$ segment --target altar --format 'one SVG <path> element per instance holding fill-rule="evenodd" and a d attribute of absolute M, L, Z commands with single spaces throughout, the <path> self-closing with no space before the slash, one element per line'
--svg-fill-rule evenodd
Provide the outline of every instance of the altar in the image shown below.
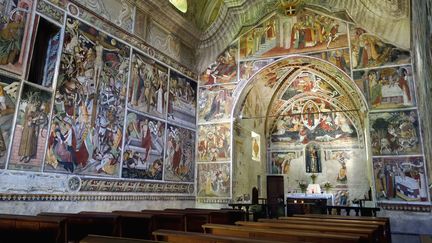
<path fill-rule="evenodd" d="M 286 201 L 287 215 L 298 214 L 307 214 L 311 213 L 326 214 L 326 207 L 334 205 L 334 198 L 333 194 L 325 193 L 317 193 L 313 194 L 303 193 L 286 193 Z"/>

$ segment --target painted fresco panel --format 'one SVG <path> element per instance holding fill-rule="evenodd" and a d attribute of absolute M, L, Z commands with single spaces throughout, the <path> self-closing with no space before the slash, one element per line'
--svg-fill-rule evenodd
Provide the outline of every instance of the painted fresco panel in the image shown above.
<path fill-rule="evenodd" d="M 376 193 L 377 199 L 381 201 L 400 202 L 400 201 L 407 202 L 423 202 L 428 200 L 424 158 L 421 156 L 413 156 L 411 157 L 395 157 L 373 158 L 373 163 L 375 182 Z"/>
<path fill-rule="evenodd" d="M 198 148 L 198 161 L 228 161 L 231 156 L 231 145 L 230 147 L 231 138 L 230 123 L 225 124 L 203 125 L 198 128 L 199 135 Z"/>
<path fill-rule="evenodd" d="M 30 20 L 33 1 L 31 0 L 5 0 L 0 2 L 0 68 L 2 68 L 18 74 L 22 73 L 28 51 L 26 46 L 30 38 Z"/>
<path fill-rule="evenodd" d="M 199 122 L 208 122 L 229 121 L 231 115 L 233 103 L 233 90 L 235 89 L 235 85 L 219 85 L 215 86 L 210 86 L 200 87 L 200 91 L 198 103 L 199 107 Z"/>
<path fill-rule="evenodd" d="M 310 100 L 305 100 L 297 104 L 292 106 L 292 109 L 288 110 L 283 117 L 275 121 L 270 138 L 273 146 L 278 147 L 289 145 L 302 144 L 306 144 L 312 141 L 323 143 L 330 143 L 334 141 L 338 141 L 342 144 L 351 144 L 357 141 L 357 131 L 350 120 L 344 112 L 331 112 L 335 109 L 324 100 L 318 99 L 312 99 Z"/>
<path fill-rule="evenodd" d="M 57 22 L 58 24 L 62 24 L 64 19 L 64 12 L 56 8 L 49 4 L 44 1 L 40 0 L 38 3 L 36 10 L 40 13 L 44 14 L 44 15 L 48 16 Z"/>
<path fill-rule="evenodd" d="M 392 112 L 370 113 L 370 132 L 372 147 L 372 151 L 373 155 L 416 155 L 421 154 L 422 149 L 421 148 L 419 128 L 418 115 L 416 110 L 411 110 L 407 111 L 398 111 Z"/>
<path fill-rule="evenodd" d="M 398 48 L 388 43 L 386 43 L 374 35 L 368 33 L 363 29 L 359 27 L 354 26 L 350 26 L 351 50 L 352 64 L 352 68 L 355 69 L 384 66 L 385 65 L 406 64 L 410 63 L 410 55 L 409 51 Z"/>
<path fill-rule="evenodd" d="M 273 58 L 269 59 L 265 59 L 249 61 L 240 62 L 240 81 L 245 81 L 247 80 L 260 70 L 260 69 L 269 64 L 277 60 L 276 58 Z"/>
<path fill-rule="evenodd" d="M 311 56 L 316 57 L 330 62 L 349 75 L 351 74 L 350 61 L 350 56 L 349 49 L 337 49 L 339 50 L 334 50 L 313 54 L 309 55 Z"/>
<path fill-rule="evenodd" d="M 4 169 L 7 157 L 7 152 L 9 147 L 9 143 L 12 136 L 11 132 L 13 123 L 13 119 L 16 105 L 18 91 L 20 86 L 20 84 L 17 80 L 2 76 L 0 76 L 0 169 Z"/>
<path fill-rule="evenodd" d="M 236 41 L 235 43 L 230 45 L 224 52 L 217 57 L 216 61 L 207 67 L 206 71 L 200 76 L 200 85 L 208 85 L 224 83 L 232 83 L 237 82 L 237 75 L 238 45 Z"/>
<path fill-rule="evenodd" d="M 165 123 L 133 112 L 128 112 L 126 120 L 126 124 L 125 143 L 123 151 L 123 156 L 122 177 L 128 178 L 143 179 L 161 180 L 163 171 L 163 158 L 165 143 Z"/>
<path fill-rule="evenodd" d="M 337 20 L 308 11 L 301 11 L 295 16 L 288 17 L 276 15 L 260 24 L 245 34 L 240 39 L 240 58 L 243 59 L 255 57 L 269 57 L 295 53 L 309 52 L 344 47 L 348 47 L 347 30 L 347 26 L 344 22 Z"/>
<path fill-rule="evenodd" d="M 178 73 L 171 71 L 170 74 L 169 88 L 168 109 L 168 120 L 185 125 L 192 127 L 195 127 L 196 123 L 197 86 L 196 82 Z"/>
<path fill-rule="evenodd" d="M 294 164 L 299 165 L 303 168 L 304 160 L 303 151 L 272 151 L 270 156 L 270 173 L 273 174 L 288 174 L 293 171 L 292 170 L 292 166 L 294 166 Z"/>
<path fill-rule="evenodd" d="M 167 105 L 167 101 L 168 69 L 160 64 L 151 59 L 137 53 L 134 53 L 132 57 L 131 79 L 129 83 L 128 106 L 129 107 L 138 111 L 144 112 L 157 117 L 164 118 L 166 117 Z"/>
<path fill-rule="evenodd" d="M 188 129 L 183 128 L 179 127 L 169 124 L 167 130 L 167 147 L 166 151 L 165 160 L 164 179 L 168 181 L 194 182 L 195 158 L 195 132 Z"/>
<path fill-rule="evenodd" d="M 9 164 L 7 168 L 12 169 L 40 171 L 45 149 L 48 132 L 48 126 L 52 94 L 51 93 L 26 84 L 24 84 L 18 109 L 19 108 L 15 129 Z"/>
<path fill-rule="evenodd" d="M 399 108 L 415 106 L 416 100 L 415 102 L 414 89 L 415 87 L 412 74 L 412 68 L 409 66 L 404 66 L 400 67 L 389 67 L 380 69 L 376 69 L 364 71 L 358 71 L 354 72 L 354 78 L 358 84 L 362 82 L 368 86 L 368 98 L 370 106 L 374 109 Z"/>
<path fill-rule="evenodd" d="M 129 70 L 128 64 L 130 51 L 127 46 L 89 26 L 72 18 L 68 18 L 61 60 L 59 77 L 56 90 L 52 124 L 50 134 L 50 141 L 47 152 L 45 171 L 53 171 L 75 173 L 90 175 L 117 176 L 121 157 L 121 151 L 123 124 L 125 112 L 126 86 Z M 60 136 L 61 140 L 68 139 L 66 150 L 56 151 L 56 140 Z M 65 130 L 68 129 L 66 134 L 62 134 Z"/>
<path fill-rule="evenodd" d="M 133 28 L 133 24 L 134 8 L 127 0 L 119 0 L 121 1 L 115 0 L 75 0 L 75 2 L 79 3 L 93 11 L 100 16 L 110 21 L 116 25 L 132 33 Z"/>
<path fill-rule="evenodd" d="M 197 184 L 197 197 L 224 197 L 222 198 L 230 197 L 231 188 L 230 187 L 230 163 L 206 163 L 202 164 L 199 164 L 197 169 L 198 173 Z"/>

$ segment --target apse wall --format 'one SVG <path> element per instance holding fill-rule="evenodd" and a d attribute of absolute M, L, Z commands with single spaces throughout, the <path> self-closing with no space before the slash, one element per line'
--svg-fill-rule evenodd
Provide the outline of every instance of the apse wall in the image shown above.
<path fill-rule="evenodd" d="M 171 33 L 162 27 L 143 10 L 145 3 L 136 4 L 128 1 L 73 1 L 63 0 L 57 1 L 7 0 L 0 3 L 1 18 L 0 33 L 0 118 L 1 122 L 0 153 L 0 182 L 1 202 L 0 211 L 30 214 L 46 211 L 65 211 L 131 209 L 179 207 L 193 207 L 195 198 L 195 154 L 197 87 L 196 76 L 192 70 L 194 61 L 192 51 Z"/>
<path fill-rule="evenodd" d="M 363 186 L 362 192 L 348 199 L 348 202 L 362 196 L 371 183 L 375 201 L 379 206 L 389 210 L 430 211 L 430 204 L 421 128 L 421 115 L 418 111 L 417 100 L 417 86 L 412 64 L 412 54 L 407 36 L 411 35 L 409 28 L 404 23 L 404 34 L 390 38 L 387 34 L 382 38 L 378 29 L 386 29 L 385 20 L 371 32 L 363 28 L 361 18 L 356 18 L 357 22 L 350 18 L 348 13 L 336 12 L 297 2 L 280 6 L 251 28 L 245 28 L 238 37 L 199 77 L 198 154 L 203 156 L 198 161 L 198 191 L 204 190 L 205 186 L 199 177 L 208 174 L 213 167 L 235 168 L 239 162 L 235 157 L 231 156 L 236 140 L 227 135 L 235 134 L 240 113 L 232 113 L 233 102 L 245 102 L 238 98 L 247 91 L 249 79 L 258 73 L 268 85 L 278 82 L 279 74 L 277 67 L 262 74 L 260 70 L 281 58 L 288 58 L 293 54 L 301 54 L 318 58 L 331 63 L 344 72 L 355 82 L 359 91 L 366 99 L 369 113 L 365 118 L 365 131 L 358 131 L 365 134 L 365 146 L 368 150 L 358 150 L 347 147 L 354 166 L 345 170 L 348 178 L 353 178 L 361 172 L 363 178 L 369 180 Z M 251 188 L 230 188 L 226 182 L 223 193 L 216 188 L 206 193 L 196 195 L 199 202 L 220 203 L 230 201 L 230 193 L 237 190 L 249 192 Z M 327 170 L 331 171 L 334 189 L 333 193 L 338 193 L 340 185 L 336 180 L 341 167 L 340 158 L 345 149 L 338 151 L 322 151 L 321 156 L 328 162 Z M 261 163 L 267 163 L 267 174 L 283 174 L 282 170 L 271 170 L 271 155 L 260 159 Z M 409 11 L 403 10 L 397 20 L 406 23 L 410 21 Z M 254 105 L 248 107 L 245 103 L 234 103 L 244 110 L 261 108 Z M 242 157 L 241 163 L 254 163 L 251 154 Z M 294 156 L 305 163 L 305 154 L 298 150 Z M 264 93 L 261 97 L 252 97 L 258 105 L 262 99 L 268 99 Z M 266 141 L 266 148 L 272 153 L 270 142 Z M 226 175 L 238 175 L 232 168 Z M 391 22 L 394 16 L 389 14 L 387 23 Z M 219 179 L 213 176 L 215 185 Z M 364 168 L 365 162 L 370 169 Z M 232 182 L 240 180 L 232 178 Z"/>

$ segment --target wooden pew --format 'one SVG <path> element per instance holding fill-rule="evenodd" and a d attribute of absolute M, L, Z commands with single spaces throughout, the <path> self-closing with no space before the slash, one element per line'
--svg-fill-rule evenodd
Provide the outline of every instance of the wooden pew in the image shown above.
<path fill-rule="evenodd" d="M 348 221 L 351 223 L 374 225 L 379 225 L 379 227 L 383 227 L 379 230 L 383 230 L 383 236 L 387 242 L 391 242 L 391 238 L 390 223 L 389 218 L 381 217 L 356 216 L 350 216 L 330 215 L 308 214 L 304 215 L 293 215 L 294 218 L 299 219 L 318 219 L 323 222 L 335 222 Z M 278 219 L 287 219 L 292 217 L 281 217 Z"/>
<path fill-rule="evenodd" d="M 38 214 L 38 216 L 53 217 L 65 217 L 66 219 L 67 237 L 67 241 L 78 242 L 82 239 L 89 234 L 93 234 L 111 236 L 118 236 L 118 229 L 117 227 L 118 215 L 106 215 L 84 214 L 62 213 L 56 213 L 45 212 Z"/>
<path fill-rule="evenodd" d="M 55 243 L 66 242 L 67 238 L 66 219 L 62 217 L 54 217 L 32 216 L 16 215 L 0 214 L 0 242 L 38 242 Z"/>
<path fill-rule="evenodd" d="M 195 211 L 183 209 L 165 209 L 164 212 L 169 212 L 184 213 L 186 218 L 185 223 L 185 229 L 187 232 L 191 232 L 204 233 L 202 226 L 202 225 L 207 223 L 211 223 L 210 218 L 209 212 Z"/>
<path fill-rule="evenodd" d="M 351 216 L 331 215 L 327 215 L 311 214 L 307 214 L 305 215 L 293 215 L 293 217 L 297 217 L 318 218 L 334 219 L 347 220 L 352 220 L 371 221 L 379 221 L 384 222 L 386 227 L 385 226 L 386 234 L 387 232 L 390 236 L 390 222 L 389 218 L 383 217 L 379 217 L 359 216 Z"/>
<path fill-rule="evenodd" d="M 157 243 L 158 241 L 149 240 L 137 239 L 130 238 L 116 237 L 105 236 L 97 235 L 88 235 L 88 236 L 81 240 L 80 243 Z"/>
<path fill-rule="evenodd" d="M 117 212 L 95 212 L 83 211 L 78 214 L 95 215 L 114 215 L 118 216 L 117 225 L 117 230 L 119 238 L 120 237 L 133 238 L 144 239 L 148 239 L 148 240 L 152 238 L 152 234 L 153 227 L 152 222 L 152 217 L 149 215 L 137 214 Z"/>
<path fill-rule="evenodd" d="M 236 221 L 240 221 L 245 219 L 245 214 L 242 210 L 226 209 L 212 209 L 192 208 L 187 208 L 184 210 L 191 211 L 207 212 L 210 218 L 210 220 L 209 218 L 210 223 L 219 224 L 227 224 L 234 225 Z"/>
<path fill-rule="evenodd" d="M 158 230 L 153 232 L 156 240 L 173 243 L 186 243 L 184 242 L 191 243 L 227 243 L 271 243 L 276 242 L 269 240 L 261 240 L 245 238 L 228 236 L 221 236 L 192 232 L 183 232 L 168 230 Z"/>
<path fill-rule="evenodd" d="M 142 211 L 113 211 L 113 213 L 124 215 L 137 215 L 141 217 L 147 217 L 151 220 L 149 232 L 159 229 L 165 229 L 172 230 L 185 231 L 185 218 L 184 214 L 178 213 L 174 213 L 157 210 L 146 210 Z"/>
<path fill-rule="evenodd" d="M 311 225 L 306 225 L 299 223 L 278 223 L 260 222 L 238 221 L 236 225 L 262 229 L 266 228 L 270 229 L 293 230 L 298 230 L 307 232 L 334 233 L 344 235 L 356 235 L 360 236 L 361 242 L 367 242 L 371 243 L 375 242 L 379 242 L 379 236 L 377 230 L 373 229 L 368 229 L 352 227 L 337 227 L 333 226 Z"/>
<path fill-rule="evenodd" d="M 294 230 L 286 231 L 288 230 L 270 229 L 251 228 L 249 227 L 228 225 L 212 224 L 204 224 L 203 227 L 206 233 L 210 233 L 216 235 L 232 236 L 237 237 L 241 237 L 255 239 L 259 239 L 263 240 L 270 239 L 274 241 L 280 241 L 284 242 L 289 241 L 298 241 L 331 243 L 338 242 L 361 242 L 360 236 L 356 235 L 347 235 L 349 234 L 342 235 L 334 233 L 322 233 Z"/>

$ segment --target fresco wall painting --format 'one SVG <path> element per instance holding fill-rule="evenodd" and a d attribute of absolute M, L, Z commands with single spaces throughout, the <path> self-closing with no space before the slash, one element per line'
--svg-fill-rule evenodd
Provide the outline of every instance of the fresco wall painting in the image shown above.
<path fill-rule="evenodd" d="M 202 198 L 208 197 L 215 198 L 231 198 L 231 178 L 230 174 L 231 168 L 231 163 L 198 163 L 197 166 L 198 175 L 197 176 L 197 197 Z"/>
<path fill-rule="evenodd" d="M 127 178 L 141 179 L 162 180 L 163 168 L 163 160 L 165 144 L 165 122 L 151 118 L 129 111 L 126 120 L 126 130 L 124 139 L 125 141 L 123 155 L 122 177 Z"/>
<path fill-rule="evenodd" d="M 265 57 L 280 56 L 295 53 L 310 52 L 314 51 L 346 47 L 348 46 L 347 36 L 348 32 L 347 24 L 341 21 L 306 10 L 301 10 L 294 16 L 288 17 L 275 15 L 257 26 L 240 38 L 240 59 L 245 59 L 257 57 Z"/>
<path fill-rule="evenodd" d="M 413 79 L 411 66 L 398 66 L 394 67 L 389 67 L 377 69 L 373 69 L 362 71 L 357 71 L 352 74 L 357 83 L 363 83 L 366 87 L 369 104 L 373 109 L 383 109 L 412 107 L 416 105 L 414 90 L 415 88 Z"/>
<path fill-rule="evenodd" d="M 165 158 L 164 179 L 168 181 L 190 182 L 194 182 L 195 168 L 195 146 L 196 136 L 195 131 L 169 124 L 167 127 L 166 144 L 167 142 Z"/>
<path fill-rule="evenodd" d="M 235 42 L 228 47 L 223 53 L 218 56 L 215 62 L 208 66 L 205 72 L 201 74 L 200 79 L 200 85 L 209 85 L 225 83 L 232 83 L 237 82 L 237 76 L 238 70 L 237 66 L 238 60 L 238 46 L 237 42 Z"/>
<path fill-rule="evenodd" d="M 200 87 L 199 91 L 200 91 L 198 99 L 198 110 L 199 108 L 198 121 L 200 123 L 229 121 L 233 105 L 233 91 L 236 85 L 226 85 L 204 86 Z"/>
<path fill-rule="evenodd" d="M 10 140 L 11 142 L 13 122 L 18 93 L 20 87 L 20 83 L 16 80 L 5 76 L 0 76 L 0 169 L 4 169 L 6 162 L 9 146 Z"/>
<path fill-rule="evenodd" d="M 123 122 L 125 114 L 126 84 L 129 73 L 129 60 L 130 48 L 124 44 L 73 18 L 68 16 L 61 60 L 59 79 L 57 83 L 51 133 L 53 137 L 61 135 L 66 138 L 66 134 L 54 135 L 65 128 L 69 130 L 63 132 L 71 133 L 72 138 L 67 147 L 66 151 L 56 151 L 55 143 L 49 143 L 46 171 L 57 171 L 82 174 L 99 175 L 117 175 L 121 158 L 121 151 L 123 131 Z"/>
<path fill-rule="evenodd" d="M 229 123 L 220 123 L 222 124 L 206 125 L 202 125 L 198 127 L 199 138 L 198 143 L 198 161 L 201 162 L 229 161 L 231 157 L 231 148 L 230 144 L 231 138 L 231 127 Z"/>
<path fill-rule="evenodd" d="M 48 115 L 51 111 L 52 93 L 41 89 L 27 83 L 24 83 L 21 91 L 20 100 L 18 107 L 18 113 L 14 130 L 13 140 L 14 142 L 11 148 L 10 157 L 8 165 L 8 169 L 39 171 L 41 171 L 47 138 L 49 133 L 48 128 L 49 119 Z"/>
<path fill-rule="evenodd" d="M 19 75 L 23 74 L 28 53 L 28 49 L 27 44 L 30 39 L 31 29 L 31 13 L 33 1 L 29 0 L 7 0 L 0 2 L 0 68 L 1 68 Z"/>
<path fill-rule="evenodd" d="M 170 73 L 169 89 L 168 104 L 168 120 L 175 123 L 183 124 L 190 127 L 194 128 L 196 125 L 196 118 L 197 96 L 197 83 L 191 79 L 184 76 L 176 72 L 172 71 Z"/>
<path fill-rule="evenodd" d="M 129 83 L 128 104 L 129 108 L 161 118 L 165 119 L 167 110 L 167 99 L 168 95 L 167 91 L 168 81 L 168 69 L 161 64 L 143 55 L 137 53 L 133 53 L 132 58 L 131 79 Z"/>
<path fill-rule="evenodd" d="M 426 177 L 425 174 L 425 164 L 423 156 L 406 156 L 404 157 L 377 157 L 373 158 L 373 164 L 375 181 L 376 195 L 377 199 L 381 201 L 394 202 L 424 202 L 428 201 Z"/>

